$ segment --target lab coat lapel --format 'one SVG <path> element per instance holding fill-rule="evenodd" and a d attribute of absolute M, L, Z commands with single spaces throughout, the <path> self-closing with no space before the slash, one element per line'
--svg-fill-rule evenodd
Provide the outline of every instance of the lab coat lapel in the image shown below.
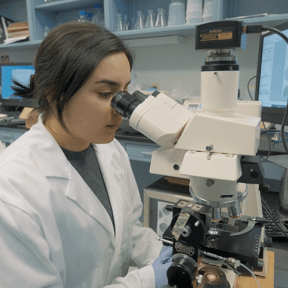
<path fill-rule="evenodd" d="M 123 228 L 122 230 L 123 224 L 122 197 L 121 188 L 118 182 L 119 177 L 121 177 L 119 172 L 113 165 L 113 151 L 111 154 L 111 151 L 104 149 L 103 145 L 94 145 L 94 148 L 96 151 L 97 158 L 108 193 L 110 200 L 113 212 L 115 226 L 116 234 L 116 243 L 121 243 Z M 115 249 L 120 251 L 120 246 Z"/>
<path fill-rule="evenodd" d="M 102 225 L 110 234 L 113 243 L 114 233 L 114 229 L 110 217 L 102 204 L 89 187 L 73 166 L 69 162 L 69 183 L 65 192 L 66 196 L 74 201 L 87 213 L 91 216 L 97 221 L 102 224 Z"/>

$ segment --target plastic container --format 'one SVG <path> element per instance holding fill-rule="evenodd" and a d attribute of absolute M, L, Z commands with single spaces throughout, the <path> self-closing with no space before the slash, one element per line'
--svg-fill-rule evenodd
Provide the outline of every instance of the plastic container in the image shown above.
<path fill-rule="evenodd" d="M 92 23 L 93 17 L 93 13 L 89 13 L 88 12 L 87 17 L 88 22 Z"/>
<path fill-rule="evenodd" d="M 203 0 L 187 0 L 187 11 L 186 11 L 187 13 L 190 12 L 198 11 L 202 13 Z"/>
<path fill-rule="evenodd" d="M 184 1 L 178 0 L 171 0 L 170 2 L 169 9 L 168 22 L 168 26 L 173 26 L 184 25 L 185 23 L 185 5 Z"/>
<path fill-rule="evenodd" d="M 104 27 L 104 16 L 102 10 L 102 6 L 99 4 L 95 4 L 94 7 L 94 11 L 92 21 L 93 24 L 98 25 Z"/>
<path fill-rule="evenodd" d="M 202 17 L 200 18 L 196 17 L 198 18 L 190 18 L 186 19 L 186 24 L 189 25 L 196 25 L 200 23 L 202 23 Z"/>
<path fill-rule="evenodd" d="M 79 18 L 78 22 L 88 22 L 87 18 L 87 14 L 88 15 L 86 11 L 82 10 L 79 12 Z"/>
<path fill-rule="evenodd" d="M 191 12 L 187 12 L 186 15 L 186 19 L 191 18 L 200 18 L 201 20 L 202 16 L 202 11 L 193 11 Z"/>
<path fill-rule="evenodd" d="M 203 12 L 203 4 L 202 0 L 188 0 L 187 3 L 186 20 L 186 24 L 190 25 L 193 24 L 197 24 L 202 22 Z"/>
<path fill-rule="evenodd" d="M 213 21 L 213 0 L 204 0 L 204 6 L 203 17 L 203 21 L 204 23 L 208 22 Z"/>

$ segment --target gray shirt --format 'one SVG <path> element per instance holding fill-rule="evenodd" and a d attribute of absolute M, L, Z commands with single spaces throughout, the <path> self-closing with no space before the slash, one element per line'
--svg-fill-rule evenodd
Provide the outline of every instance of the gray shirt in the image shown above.
<path fill-rule="evenodd" d="M 65 155 L 68 160 L 76 170 L 81 176 L 105 208 L 110 216 L 112 222 L 115 230 L 113 213 L 109 197 L 102 175 L 94 149 L 91 143 L 86 150 L 79 152 L 70 151 L 66 149 L 61 147 L 61 148 Z"/>

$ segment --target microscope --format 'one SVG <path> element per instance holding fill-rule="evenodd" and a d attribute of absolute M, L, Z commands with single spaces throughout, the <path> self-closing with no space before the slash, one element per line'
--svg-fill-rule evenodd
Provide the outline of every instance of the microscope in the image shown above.
<path fill-rule="evenodd" d="M 263 266 L 264 232 L 263 226 L 268 221 L 262 218 L 242 215 L 241 204 L 247 196 L 249 184 L 263 184 L 263 170 L 256 154 L 260 139 L 261 106 L 259 102 L 243 101 L 241 111 L 252 111 L 244 114 L 237 114 L 239 74 L 239 66 L 236 62 L 236 57 L 231 54 L 234 49 L 245 49 L 246 41 L 245 24 L 237 21 L 224 21 L 203 24 L 196 27 L 196 50 L 210 51 L 201 72 L 201 111 L 190 111 L 166 95 L 157 91 L 147 96 L 136 90 L 132 95 L 126 92 L 119 92 L 113 98 L 111 105 L 116 111 L 129 120 L 131 126 L 161 146 L 152 155 L 150 173 L 189 179 L 189 190 L 194 201 L 181 200 L 170 208 L 173 212 L 173 221 L 162 237 L 164 244 L 170 243 L 173 247 L 172 263 L 167 272 L 170 287 L 186 288 L 193 287 L 234 287 L 228 281 L 222 268 L 227 268 L 237 275 L 245 274 L 244 265 L 250 269 L 262 270 Z M 208 264 L 201 268 L 199 262 Z"/>

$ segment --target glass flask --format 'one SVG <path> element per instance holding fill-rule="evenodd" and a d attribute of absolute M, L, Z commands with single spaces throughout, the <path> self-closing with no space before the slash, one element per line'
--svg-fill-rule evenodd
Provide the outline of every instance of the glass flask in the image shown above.
<path fill-rule="evenodd" d="M 154 21 L 154 17 L 153 10 L 148 10 L 147 13 L 148 13 L 146 22 L 145 27 L 146 28 L 153 28 L 155 26 Z"/>
<path fill-rule="evenodd" d="M 142 11 L 137 11 L 136 14 L 136 20 L 135 24 L 134 29 L 142 29 L 143 27 L 143 15 Z"/>
<path fill-rule="evenodd" d="M 155 27 L 163 27 L 167 25 L 165 17 L 165 10 L 162 8 L 158 8 L 157 11 L 157 16 L 156 20 Z"/>

